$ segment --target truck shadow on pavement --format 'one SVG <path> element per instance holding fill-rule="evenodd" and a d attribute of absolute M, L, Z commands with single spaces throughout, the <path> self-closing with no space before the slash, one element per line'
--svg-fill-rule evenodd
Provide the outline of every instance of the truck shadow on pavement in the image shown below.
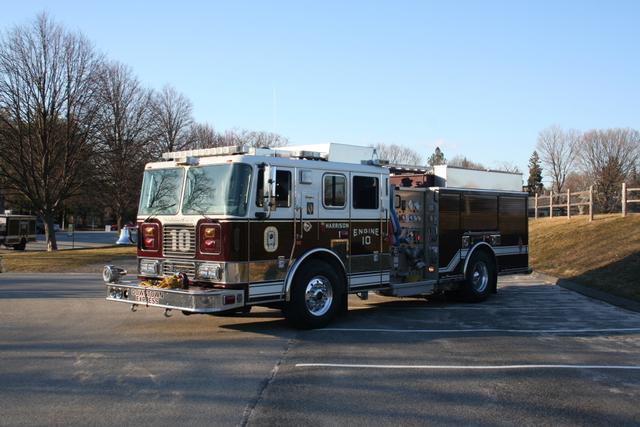
<path fill-rule="evenodd" d="M 572 284 L 581 284 L 588 285 L 575 290 L 589 296 L 589 289 L 595 290 L 592 296 L 599 299 L 608 300 L 612 303 L 636 311 L 640 311 L 640 251 L 628 255 L 622 259 L 599 268 L 594 269 L 587 271 L 580 275 L 574 276 L 567 279 L 559 279 L 557 284 L 572 289 Z M 625 301 L 616 301 L 617 298 L 623 298 L 628 299 L 625 305 Z M 614 298 L 607 298 L 607 294 L 611 295 Z M 601 292 L 606 294 L 599 294 Z"/>

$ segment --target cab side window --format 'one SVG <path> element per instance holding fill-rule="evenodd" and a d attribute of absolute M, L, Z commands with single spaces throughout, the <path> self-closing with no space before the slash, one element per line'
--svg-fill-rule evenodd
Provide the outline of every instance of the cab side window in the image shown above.
<path fill-rule="evenodd" d="M 283 170 L 276 170 L 276 207 L 291 207 L 292 185 L 292 175 L 291 171 Z M 259 169 L 257 180 L 256 205 L 261 208 L 264 202 L 263 197 L 263 183 L 264 171 Z"/>
<path fill-rule="evenodd" d="M 326 208 L 343 208 L 346 204 L 346 177 L 343 175 L 326 174 L 323 178 L 323 203 Z"/>
<path fill-rule="evenodd" d="M 379 181 L 377 177 L 359 176 L 353 176 L 352 188 L 353 208 L 358 209 L 377 209 L 379 205 Z"/>

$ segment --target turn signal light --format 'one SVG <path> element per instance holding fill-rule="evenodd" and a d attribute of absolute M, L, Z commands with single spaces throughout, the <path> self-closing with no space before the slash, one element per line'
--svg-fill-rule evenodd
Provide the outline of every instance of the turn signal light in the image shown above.
<path fill-rule="evenodd" d="M 142 249 L 147 250 L 154 251 L 159 249 L 159 232 L 157 224 L 144 224 L 141 226 L 142 236 Z"/>
<path fill-rule="evenodd" d="M 200 252 L 206 254 L 216 254 L 220 252 L 220 239 L 221 235 L 220 226 L 217 224 L 202 224 L 200 227 Z"/>

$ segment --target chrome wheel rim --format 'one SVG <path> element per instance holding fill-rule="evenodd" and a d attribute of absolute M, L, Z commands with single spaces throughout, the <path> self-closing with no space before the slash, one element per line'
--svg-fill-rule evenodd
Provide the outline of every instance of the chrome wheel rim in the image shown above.
<path fill-rule="evenodd" d="M 481 293 L 485 291 L 487 287 L 489 280 L 488 268 L 484 262 L 479 262 L 474 265 L 471 278 L 473 288 L 476 292 Z"/>
<path fill-rule="evenodd" d="M 333 291 L 329 280 L 323 276 L 315 276 L 307 284 L 305 292 L 305 302 L 308 312 L 314 316 L 321 316 L 327 313 L 331 307 L 333 299 Z"/>

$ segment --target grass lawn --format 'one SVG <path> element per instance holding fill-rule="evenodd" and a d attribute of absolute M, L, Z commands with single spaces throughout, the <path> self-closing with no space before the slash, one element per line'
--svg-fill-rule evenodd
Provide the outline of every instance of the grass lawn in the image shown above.
<path fill-rule="evenodd" d="M 93 266 L 95 269 L 109 262 L 116 262 L 132 258 L 136 256 L 136 250 L 135 246 L 116 246 L 103 248 L 87 249 L 61 250 L 52 252 L 31 252 L 9 251 L 2 254 L 4 269 L 5 272 L 68 272 L 85 271 Z"/>
<path fill-rule="evenodd" d="M 530 220 L 530 263 L 534 270 L 540 271 L 620 296 L 640 301 L 640 215 L 630 215 L 623 219 L 619 214 L 596 216 L 593 222 L 589 223 L 586 216 L 575 217 L 570 220 L 562 218 Z"/>

